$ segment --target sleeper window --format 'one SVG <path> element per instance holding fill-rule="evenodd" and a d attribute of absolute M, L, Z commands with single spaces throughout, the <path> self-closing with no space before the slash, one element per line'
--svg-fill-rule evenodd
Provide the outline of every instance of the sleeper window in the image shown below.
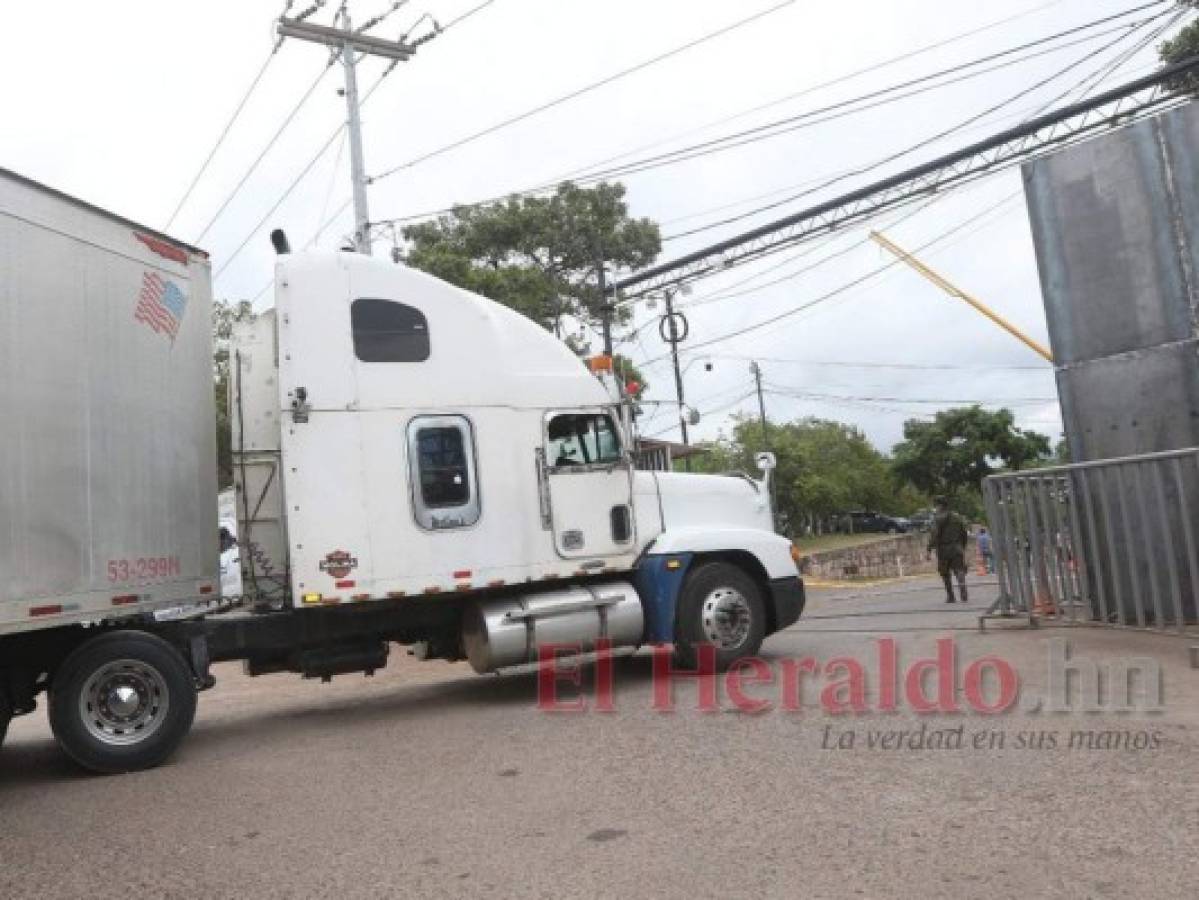
<path fill-rule="evenodd" d="M 414 516 L 422 527 L 432 530 L 464 527 L 475 524 L 480 513 L 472 429 L 468 420 L 460 416 L 427 416 L 414 419 L 408 428 L 408 440 Z"/>
<path fill-rule="evenodd" d="M 427 360 L 431 352 L 427 319 L 420 310 L 402 303 L 379 299 L 364 298 L 355 300 L 351 305 L 351 323 L 355 354 L 360 361 L 371 363 L 402 362 L 421 362 Z"/>

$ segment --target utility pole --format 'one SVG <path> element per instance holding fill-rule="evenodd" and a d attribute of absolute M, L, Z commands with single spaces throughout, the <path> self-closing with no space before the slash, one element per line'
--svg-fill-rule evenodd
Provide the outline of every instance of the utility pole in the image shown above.
<path fill-rule="evenodd" d="M 602 252 L 597 255 L 597 268 L 598 290 L 600 295 L 602 324 L 603 350 L 605 356 L 612 357 L 613 353 L 612 324 L 612 304 L 608 295 L 606 275 L 606 263 Z"/>
<path fill-rule="evenodd" d="M 324 45 L 341 54 L 345 76 L 344 94 L 347 105 L 347 124 L 349 140 L 355 226 L 354 242 L 356 250 L 367 255 L 372 254 L 367 196 L 367 179 L 364 161 L 356 70 L 357 61 L 364 56 L 377 56 L 398 62 L 409 60 L 415 51 L 415 44 L 378 38 L 353 30 L 348 10 L 344 4 L 338 20 L 338 28 L 308 22 L 300 18 L 280 17 L 277 32 L 281 38 L 290 37 Z"/>
<path fill-rule="evenodd" d="M 755 361 L 751 361 L 750 370 L 754 376 L 756 383 L 756 388 L 759 407 L 761 430 L 762 428 L 763 449 L 769 449 L 769 439 L 763 392 L 761 366 Z"/>
<path fill-rule="evenodd" d="M 673 302 L 674 291 L 667 289 L 665 293 L 666 314 L 660 321 L 660 334 L 664 342 L 670 344 L 676 388 L 676 393 L 682 442 L 685 447 L 690 447 L 682 376 L 680 367 L 678 347 L 679 343 L 686 339 L 689 329 L 689 324 L 685 316 L 675 313 Z M 686 472 L 691 470 L 690 456 L 683 459 Z"/>
<path fill-rule="evenodd" d="M 762 372 L 759 364 L 756 360 L 751 362 L 750 370 L 755 379 L 763 444 L 763 449 L 769 451 L 770 446 L 762 383 Z M 770 484 L 771 513 L 775 529 L 779 527 L 779 519 L 777 501 L 777 479 L 771 477 Z"/>
<path fill-rule="evenodd" d="M 372 249 L 369 231 L 369 215 L 361 129 L 360 108 L 356 72 L 355 49 L 348 39 L 343 45 L 342 58 L 345 76 L 345 97 L 347 105 L 347 121 L 355 222 L 355 245 L 359 253 L 371 255 Z M 343 5 L 341 13 L 341 24 L 347 35 L 351 33 L 351 24 L 348 5 Z"/>

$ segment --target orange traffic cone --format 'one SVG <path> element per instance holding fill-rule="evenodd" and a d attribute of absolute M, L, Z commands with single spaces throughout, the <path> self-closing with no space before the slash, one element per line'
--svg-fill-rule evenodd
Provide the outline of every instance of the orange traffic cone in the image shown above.
<path fill-rule="evenodd" d="M 1049 586 L 1049 574 L 1043 561 L 1037 574 L 1035 589 L 1035 596 L 1033 608 L 1033 613 L 1039 616 L 1048 617 L 1057 615 L 1057 610 Z"/>

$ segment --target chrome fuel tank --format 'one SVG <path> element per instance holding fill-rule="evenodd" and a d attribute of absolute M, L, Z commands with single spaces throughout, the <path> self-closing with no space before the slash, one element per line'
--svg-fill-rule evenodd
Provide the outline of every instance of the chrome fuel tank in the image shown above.
<path fill-rule="evenodd" d="M 577 645 L 581 654 L 592 651 L 601 637 L 610 640 L 613 648 L 634 646 L 643 642 L 644 616 L 641 601 L 634 587 L 625 581 L 591 586 L 580 586 L 516 598 L 479 602 L 467 609 L 463 627 L 463 645 L 474 671 L 481 673 L 537 661 L 538 648 L 550 644 Z"/>

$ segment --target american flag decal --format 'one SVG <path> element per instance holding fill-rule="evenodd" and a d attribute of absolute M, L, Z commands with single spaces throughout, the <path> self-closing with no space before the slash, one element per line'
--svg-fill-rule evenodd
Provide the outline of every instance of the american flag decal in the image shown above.
<path fill-rule="evenodd" d="M 187 298 L 181 289 L 172 281 L 165 279 L 155 272 L 146 272 L 144 277 L 135 312 L 134 319 L 147 325 L 156 333 L 165 334 L 173 341 L 176 336 L 187 305 Z"/>

